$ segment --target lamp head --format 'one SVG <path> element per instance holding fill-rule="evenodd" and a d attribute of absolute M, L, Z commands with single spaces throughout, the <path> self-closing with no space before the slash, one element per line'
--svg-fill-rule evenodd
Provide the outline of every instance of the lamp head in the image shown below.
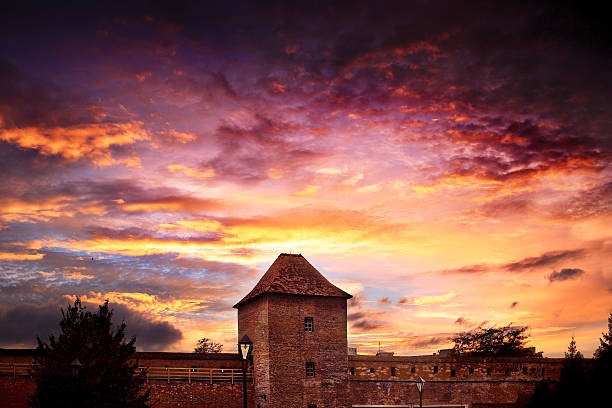
<path fill-rule="evenodd" d="M 425 381 L 420 377 L 418 377 L 416 381 L 415 379 L 415 383 L 417 388 L 420 393 L 422 392 Z"/>
<path fill-rule="evenodd" d="M 243 360 L 247 360 L 251 355 L 253 346 L 253 344 L 249 337 L 246 334 L 239 340 L 238 345 L 238 350 L 240 355 Z"/>

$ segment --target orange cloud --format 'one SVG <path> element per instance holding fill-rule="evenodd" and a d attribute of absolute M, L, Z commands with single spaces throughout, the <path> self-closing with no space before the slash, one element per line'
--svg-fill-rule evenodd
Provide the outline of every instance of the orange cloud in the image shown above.
<path fill-rule="evenodd" d="M 136 292 L 94 292 L 92 291 L 80 297 L 82 301 L 88 303 L 101 304 L 108 299 L 110 303 L 114 303 L 126 305 L 130 309 L 158 316 L 166 316 L 174 314 L 182 314 L 192 312 L 199 312 L 207 308 L 211 301 L 200 299 L 202 298 L 179 298 L 170 298 L 166 299 L 159 296 L 146 293 Z"/>
<path fill-rule="evenodd" d="M 71 217 L 75 214 L 74 210 L 69 209 L 69 197 L 65 196 L 59 196 L 46 200 L 42 200 L 35 202 L 27 202 L 15 199 L 8 199 L 0 200 L 0 206 L 3 210 L 0 213 L 0 219 L 6 222 L 20 222 L 43 221 L 48 221 L 53 218 L 64 217 Z M 92 211 L 98 211 L 91 208 L 89 209 Z"/>
<path fill-rule="evenodd" d="M 39 150 L 42 155 L 58 155 L 69 161 L 74 161 L 85 158 L 92 160 L 97 166 L 108 166 L 120 162 L 111 156 L 110 147 L 134 144 L 138 141 L 149 141 L 149 136 L 142 123 L 137 121 L 131 121 L 127 123 L 103 123 L 76 125 L 68 127 L 57 127 L 45 128 L 33 127 L 6 129 L 0 131 L 0 139 L 24 148 Z M 127 159 L 126 164 L 133 165 L 137 162 L 135 158 Z"/>
<path fill-rule="evenodd" d="M 0 252 L 0 260 L 9 261 L 24 261 L 39 260 L 43 258 L 45 254 L 28 254 L 18 253 L 4 252 Z"/>

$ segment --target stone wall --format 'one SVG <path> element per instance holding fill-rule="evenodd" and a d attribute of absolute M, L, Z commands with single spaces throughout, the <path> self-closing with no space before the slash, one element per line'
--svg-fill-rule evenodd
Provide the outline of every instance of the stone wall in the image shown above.
<path fill-rule="evenodd" d="M 152 379 L 145 385 L 151 388 L 152 401 L 157 401 L 156 408 L 181 408 L 190 407 L 223 408 L 242 408 L 243 404 L 241 376 L 237 376 L 234 382 L 228 381 L 195 381 L 190 382 L 186 379 L 178 380 L 174 378 L 167 380 Z M 205 355 L 200 355 L 192 353 L 148 353 L 137 353 L 137 359 L 140 366 L 152 367 L 191 368 L 237 369 L 241 368 L 241 361 L 238 354 L 224 353 Z M 28 398 L 35 390 L 35 383 L 29 375 L 24 375 L 23 367 L 20 375 L 0 375 L 0 408 L 28 408 Z M 0 350 L 0 363 L 23 364 L 32 364 L 35 350 Z M 249 398 L 249 408 L 255 408 L 253 384 L 250 380 L 247 384 L 247 394 Z"/>
<path fill-rule="evenodd" d="M 242 383 L 215 383 L 211 384 L 205 383 L 199 383 L 173 382 L 167 383 L 156 381 L 148 383 L 151 387 L 151 401 L 158 401 L 155 408 L 185 408 L 189 407 L 208 408 L 243 408 Z M 252 397 L 254 390 L 253 386 L 250 382 L 247 386 L 247 396 Z M 253 398 L 248 398 L 249 408 L 254 408 L 254 402 Z"/>
<path fill-rule="evenodd" d="M 286 390 L 287 397 L 271 394 L 281 407 L 305 407 L 311 403 L 317 404 L 317 408 L 330 408 L 366 405 L 417 405 L 420 398 L 413 381 L 420 376 L 426 380 L 422 402 L 427 406 L 461 406 L 469 408 L 504 408 L 524 406 L 538 380 L 558 381 L 564 359 L 536 358 L 457 358 L 433 356 L 412 356 L 382 357 L 344 354 L 344 360 L 336 355 L 341 345 L 324 333 L 317 334 L 317 321 L 322 332 L 334 331 L 333 320 L 319 320 L 322 307 L 337 315 L 333 305 L 315 303 L 298 310 L 284 309 L 282 300 L 272 302 L 272 314 L 285 317 L 285 336 L 272 336 L 271 341 L 279 344 L 271 347 L 274 357 L 269 361 L 272 378 L 280 384 L 273 387 L 277 394 Z M 157 407 L 171 408 L 188 407 L 242 408 L 242 383 L 197 381 L 172 380 L 150 380 L 153 400 L 159 400 Z M 139 365 L 160 367 L 240 368 L 241 362 L 237 354 L 197 355 L 190 353 L 138 353 Z M 0 379 L 0 408 L 27 408 L 27 398 L 34 390 L 34 384 L 30 377 L 3 375 Z M 31 364 L 33 350 L 0 350 L 0 363 Z M 342 371 L 348 374 L 348 386 L 342 385 L 342 375 L 336 384 L 332 383 L 338 368 L 333 361 L 345 361 Z M 248 382 L 249 407 L 265 406 L 253 397 L 257 394 L 257 376 L 254 385 Z M 314 319 L 315 330 L 311 333 L 303 333 L 303 318 L 297 319 L 306 314 Z M 305 379 L 304 364 L 307 358 L 315 362 L 315 378 Z M 315 338 L 319 334 L 323 342 L 337 345 L 333 348 L 317 350 Z M 297 354 L 298 359 L 290 358 L 301 345 L 303 354 Z M 282 378 L 283 373 L 294 373 L 292 377 Z M 293 322 L 300 321 L 300 331 Z M 265 403 L 274 400 L 267 396 Z M 325 370 L 329 370 L 333 374 L 328 376 Z M 274 324 L 275 331 L 281 329 Z"/>
<path fill-rule="evenodd" d="M 0 406 L 4 408 L 24 408 L 28 407 L 28 398 L 35 390 L 35 385 L 30 377 L 17 377 L 14 379 L 10 376 L 0 376 Z"/>
<path fill-rule="evenodd" d="M 423 404 L 428 406 L 441 405 L 461 405 L 467 407 L 515 407 L 524 405 L 529 399 L 536 383 L 544 379 L 551 381 L 558 381 L 563 359 L 537 358 L 460 358 L 431 356 L 393 357 L 361 356 L 349 356 L 350 401 L 352 405 L 404 405 L 419 404 L 419 395 L 413 380 L 420 377 L 426 381 L 423 394 Z"/>

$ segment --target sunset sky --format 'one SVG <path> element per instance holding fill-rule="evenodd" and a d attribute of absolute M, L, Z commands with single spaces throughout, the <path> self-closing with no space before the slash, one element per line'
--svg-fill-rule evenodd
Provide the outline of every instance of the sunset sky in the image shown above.
<path fill-rule="evenodd" d="M 138 6 L 83 8 L 26 6 L 0 11 L 0 347 L 30 347 L 59 327 L 60 310 L 78 296 L 92 309 L 109 298 L 117 320 L 124 319 L 140 350 L 192 351 L 198 338 L 209 337 L 235 351 L 237 325 L 234 304 L 247 293 L 281 252 L 301 253 L 332 282 L 355 297 L 349 302 L 349 344 L 365 354 L 377 351 L 378 345 L 397 354 L 428 354 L 450 346 L 449 335 L 483 325 L 529 326 L 530 344 L 548 356 L 561 356 L 574 334 L 580 351 L 590 357 L 612 310 L 612 50 L 602 10 L 548 3 L 415 1 L 411 2 L 303 2 L 304 6 L 259 6 L 254 3 L 223 1 L 205 6 L 174 1 L 163 7 L 142 1 Z"/>

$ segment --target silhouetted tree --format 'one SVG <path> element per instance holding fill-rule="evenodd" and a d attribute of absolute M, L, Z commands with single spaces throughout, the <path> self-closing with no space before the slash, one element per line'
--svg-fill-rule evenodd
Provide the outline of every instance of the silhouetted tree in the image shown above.
<path fill-rule="evenodd" d="M 609 400 L 609 388 L 612 383 L 612 313 L 609 314 L 608 321 L 608 328 L 607 332 L 603 333 L 600 339 L 600 345 L 596 350 L 594 354 L 593 367 L 591 382 L 594 388 L 591 392 L 595 401 L 602 400 L 602 401 Z"/>
<path fill-rule="evenodd" d="M 85 310 L 78 297 L 72 306 L 68 305 L 66 311 L 62 310 L 59 338 L 49 335 L 49 345 L 37 337 L 38 344 L 34 377 L 37 388 L 35 392 L 30 398 L 30 405 L 37 408 L 50 407 L 121 407 L 138 408 L 149 407 L 149 390 L 143 390 L 144 378 L 137 374 L 137 363 L 131 363 L 135 353 L 135 337 L 126 343 L 124 340 L 125 322 L 113 331 L 112 322 L 113 311 L 109 309 L 108 300 L 94 313 Z"/>
<path fill-rule="evenodd" d="M 572 336 L 561 370 L 559 382 L 554 384 L 544 380 L 537 384 L 535 388 L 529 404 L 529 408 L 568 407 L 581 406 L 584 401 L 584 397 L 583 393 L 587 384 L 587 374 L 582 353 L 578 350 L 574 336 Z"/>
<path fill-rule="evenodd" d="M 604 406 L 609 398 L 609 388 L 612 383 L 612 312 L 608 319 L 608 333 L 602 333 L 600 340 L 600 345 L 594 353 L 594 357 L 590 364 L 585 361 L 582 355 L 577 349 L 576 343 L 573 337 L 565 354 L 565 358 L 558 383 L 554 384 L 544 381 L 537 385 L 529 404 L 529 408 L 545 408 L 552 407 L 556 408 L 588 406 Z"/>
<path fill-rule="evenodd" d="M 195 353 L 219 353 L 223 350 L 223 345 L 219 343 L 216 343 L 210 339 L 204 337 L 198 341 L 194 350 Z"/>
<path fill-rule="evenodd" d="M 535 355 L 534 350 L 530 348 L 525 348 L 525 344 L 528 336 L 525 333 L 528 327 L 514 327 L 508 325 L 503 327 L 493 327 L 487 328 L 479 327 L 471 331 L 462 332 L 451 338 L 454 343 L 453 349 L 458 355 L 475 356 L 514 356 Z"/>

